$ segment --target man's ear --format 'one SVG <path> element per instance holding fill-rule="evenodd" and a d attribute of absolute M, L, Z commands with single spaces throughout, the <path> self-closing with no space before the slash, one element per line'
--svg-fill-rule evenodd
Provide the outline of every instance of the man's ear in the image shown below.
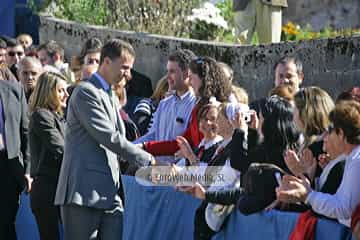
<path fill-rule="evenodd" d="M 304 78 L 304 74 L 302 71 L 299 75 L 298 73 L 300 81 L 299 84 L 300 86 L 303 82 Z"/>
<path fill-rule="evenodd" d="M 190 74 L 190 69 L 188 68 L 184 70 L 183 73 L 183 77 L 184 79 L 189 78 Z"/>
<path fill-rule="evenodd" d="M 340 128 L 339 127 L 337 135 L 345 142 L 347 142 L 347 140 L 343 130 Z"/>
<path fill-rule="evenodd" d="M 60 55 L 57 53 L 56 52 L 53 56 L 53 61 L 56 62 L 59 60 L 62 60 Z"/>

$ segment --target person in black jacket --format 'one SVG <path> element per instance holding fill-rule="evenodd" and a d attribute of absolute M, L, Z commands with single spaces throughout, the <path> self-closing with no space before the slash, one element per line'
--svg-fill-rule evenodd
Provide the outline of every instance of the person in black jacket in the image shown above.
<path fill-rule="evenodd" d="M 30 168 L 28 146 L 28 121 L 26 100 L 24 92 L 19 83 L 0 80 L 0 186 L 2 193 L 0 200 L 0 239 L 16 240 L 15 221 L 16 216 L 19 205 L 19 196 L 25 187 L 28 192 L 31 187 Z"/>
<path fill-rule="evenodd" d="M 31 208 L 37 223 L 41 239 L 60 239 L 58 227 L 60 216 L 58 207 L 54 205 L 54 200 L 64 149 L 64 122 L 62 118 L 62 113 L 66 106 L 66 102 L 68 95 L 66 91 L 66 79 L 60 75 L 54 73 L 44 72 L 39 78 L 36 86 L 30 100 L 30 117 L 29 132 L 31 160 L 31 175 L 34 180 L 30 194 L 30 198 Z"/>
<path fill-rule="evenodd" d="M 231 153 L 231 166 L 245 174 L 251 163 L 268 163 L 276 165 L 285 171 L 289 172 L 287 165 L 285 163 L 283 155 L 287 149 L 297 149 L 299 141 L 299 132 L 298 132 L 294 122 L 293 109 L 290 103 L 281 97 L 276 96 L 272 96 L 265 99 L 260 105 L 259 120 L 255 114 L 252 115 L 253 118 L 249 128 L 237 126 L 233 136 L 233 147 Z M 245 139 L 245 132 L 247 132 L 248 138 L 247 150 L 243 147 Z M 242 122 L 240 117 L 238 121 L 234 121 L 234 124 Z"/>

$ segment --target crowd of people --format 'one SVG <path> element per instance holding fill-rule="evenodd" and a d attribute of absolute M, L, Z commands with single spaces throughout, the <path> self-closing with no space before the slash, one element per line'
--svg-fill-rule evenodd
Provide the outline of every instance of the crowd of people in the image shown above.
<path fill-rule="evenodd" d="M 194 219 L 194 239 L 209 239 L 224 227 L 231 212 L 238 211 L 246 215 L 272 209 L 301 212 L 299 220 L 291 239 L 302 239 L 313 230 L 317 219 L 325 218 L 351 227 L 360 240 L 360 190 L 355 186 L 360 180 L 360 87 L 356 86 L 341 93 L 335 100 L 324 90 L 316 86 L 303 87 L 307 82 L 301 60 L 293 56 L 283 56 L 274 67 L 274 87 L 267 96 L 249 101 L 245 88 L 236 85 L 242 79 L 235 79 L 230 65 L 208 56 L 198 56 L 189 49 L 178 49 L 170 53 L 167 59 L 166 72 L 152 91 L 151 79 L 134 69 L 135 51 L 130 44 L 119 39 L 112 39 L 105 43 L 96 38 L 90 38 L 85 42 L 79 55 L 72 57 L 68 65 L 61 43 L 50 41 L 34 47 L 30 35 L 22 34 L 16 39 L 4 37 L 0 39 L 0 185 L 8 193 L 1 198 L 0 239 L 16 239 L 15 222 L 21 191 L 29 192 L 31 209 L 36 220 L 41 239 L 60 239 L 58 224 L 63 224 L 65 239 L 121 239 L 125 198 L 120 174 L 134 175 L 141 166 L 169 166 L 174 174 L 180 174 L 188 167 L 200 167 L 205 170 L 200 174 L 228 174 L 227 169 L 234 171 L 234 178 L 220 186 L 213 182 L 198 182 L 185 186 L 176 186 L 177 190 L 202 200 Z"/>

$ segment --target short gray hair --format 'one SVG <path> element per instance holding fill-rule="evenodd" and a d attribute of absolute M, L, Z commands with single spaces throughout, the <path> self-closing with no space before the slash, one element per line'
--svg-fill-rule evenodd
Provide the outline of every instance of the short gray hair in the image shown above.
<path fill-rule="evenodd" d="M 34 57 L 27 56 L 20 60 L 20 62 L 18 64 L 18 69 L 21 71 L 24 65 L 30 65 L 41 70 L 43 70 L 42 64 L 41 63 L 38 59 Z"/>

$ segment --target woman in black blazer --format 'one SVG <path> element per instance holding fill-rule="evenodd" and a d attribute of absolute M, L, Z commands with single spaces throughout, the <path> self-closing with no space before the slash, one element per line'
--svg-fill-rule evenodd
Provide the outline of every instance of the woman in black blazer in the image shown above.
<path fill-rule="evenodd" d="M 66 81 L 64 77 L 58 74 L 49 72 L 45 72 L 40 76 L 30 99 L 30 111 L 29 136 L 31 160 L 31 167 L 30 172 L 33 179 L 32 188 L 30 194 L 30 200 L 31 208 L 37 222 L 41 239 L 59 239 L 59 229 L 58 229 L 60 217 L 58 208 L 53 204 L 64 150 L 64 122 L 62 118 L 63 109 L 66 107 L 66 100 L 68 96 L 66 89 Z"/>

